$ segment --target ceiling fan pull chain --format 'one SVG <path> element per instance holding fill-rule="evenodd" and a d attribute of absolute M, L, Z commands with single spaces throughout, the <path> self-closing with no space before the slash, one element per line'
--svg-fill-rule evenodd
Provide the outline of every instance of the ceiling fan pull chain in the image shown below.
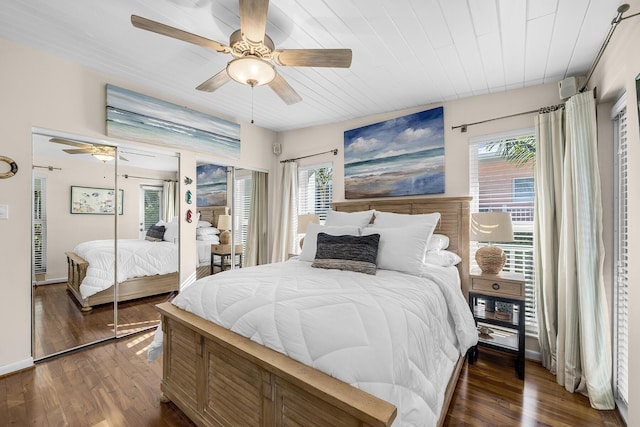
<path fill-rule="evenodd" d="M 251 85 L 251 124 L 254 124 L 254 91 L 255 85 Z"/>

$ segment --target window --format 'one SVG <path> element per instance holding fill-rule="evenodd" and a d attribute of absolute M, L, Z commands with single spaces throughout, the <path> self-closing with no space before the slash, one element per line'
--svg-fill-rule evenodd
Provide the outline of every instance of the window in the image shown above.
<path fill-rule="evenodd" d="M 46 177 L 42 176 L 35 176 L 33 183 L 33 265 L 33 270 L 35 274 L 46 274 L 47 270 L 47 261 L 46 250 L 47 246 L 46 219 Z"/>
<path fill-rule="evenodd" d="M 614 273 L 614 290 L 615 294 L 614 321 L 614 389 L 617 405 L 623 418 L 627 420 L 628 396 L 628 290 L 628 213 L 627 208 L 628 192 L 628 170 L 626 96 L 623 96 L 615 105 L 612 112 L 614 126 L 614 147 L 616 147 L 615 168 L 617 175 L 615 181 L 616 186 L 614 207 L 615 211 L 614 222 L 614 260 L 615 264 Z"/>
<path fill-rule="evenodd" d="M 521 273 L 525 275 L 525 290 L 526 294 L 525 309 L 526 333 L 537 337 L 537 326 L 534 275 L 533 242 L 534 196 L 533 159 L 535 152 L 535 142 L 534 129 L 517 132 L 509 135 L 491 136 L 475 139 L 470 142 L 470 189 L 472 198 L 471 212 L 510 212 L 513 224 L 515 242 L 503 244 L 492 244 L 501 247 L 507 255 L 507 261 L 503 270 Z M 471 242 L 471 264 L 475 268 L 475 250 L 486 243 Z"/>
<path fill-rule="evenodd" d="M 513 178 L 513 202 L 534 202 L 534 181 L 533 177 L 528 177 L 526 178 Z"/>
<path fill-rule="evenodd" d="M 142 204 L 141 209 L 141 216 L 140 220 L 141 224 L 141 238 L 143 238 L 150 227 L 156 224 L 162 217 L 161 213 L 163 194 L 163 186 L 141 185 L 141 190 L 142 194 L 141 201 Z"/>
<path fill-rule="evenodd" d="M 246 250 L 247 235 L 251 205 L 251 188 L 252 186 L 251 171 L 245 170 L 236 170 L 235 182 L 234 187 L 235 191 L 234 200 L 234 208 L 233 210 L 235 217 L 234 243 L 243 245 L 243 250 Z"/>
<path fill-rule="evenodd" d="M 313 213 L 318 215 L 321 223 L 324 223 L 326 216 L 326 211 L 330 208 L 332 200 L 332 166 L 327 164 L 304 167 L 298 169 L 298 215 Z"/>

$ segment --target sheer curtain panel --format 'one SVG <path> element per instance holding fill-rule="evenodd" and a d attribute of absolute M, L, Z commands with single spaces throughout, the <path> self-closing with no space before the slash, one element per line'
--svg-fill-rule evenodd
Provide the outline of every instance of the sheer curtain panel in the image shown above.
<path fill-rule="evenodd" d="M 274 245 L 272 253 L 272 262 L 280 262 L 286 260 L 289 253 L 293 253 L 295 249 L 295 224 L 297 212 L 297 193 L 298 189 L 297 176 L 297 163 L 293 162 L 284 162 L 282 170 L 280 188 L 281 199 L 274 239 Z"/>
<path fill-rule="evenodd" d="M 268 225 L 268 183 L 267 179 L 268 175 L 264 172 L 252 171 L 251 180 L 251 185 L 250 208 L 245 261 L 244 262 L 245 266 L 252 266 L 264 264 L 268 262 L 268 237 L 267 233 Z"/>
<path fill-rule="evenodd" d="M 537 263 L 538 297 L 539 335 L 543 361 L 546 367 L 556 374 L 557 382 L 571 392 L 586 392 L 592 406 L 597 409 L 614 409 L 614 403 L 611 382 L 611 340 L 602 272 L 604 256 L 602 237 L 602 214 L 600 180 L 597 158 L 597 132 L 593 91 L 588 91 L 574 96 L 566 102 L 564 129 L 557 112 L 538 115 L 536 126 L 540 138 L 536 155 L 536 227 L 535 240 Z"/>

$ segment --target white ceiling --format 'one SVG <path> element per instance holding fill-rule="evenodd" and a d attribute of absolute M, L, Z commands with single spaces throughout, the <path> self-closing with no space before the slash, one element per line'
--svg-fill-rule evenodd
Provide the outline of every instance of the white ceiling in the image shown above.
<path fill-rule="evenodd" d="M 354 61 L 349 69 L 277 67 L 278 71 L 303 98 L 302 102 L 288 106 L 267 86 L 255 87 L 253 114 L 256 125 L 276 131 L 281 131 L 329 123 L 422 105 L 557 81 L 569 76 L 586 74 L 609 29 L 620 0 L 271 0 L 266 33 L 274 40 L 276 48 L 352 48 Z M 227 44 L 229 35 L 239 27 L 238 0 L 2 0 L 0 7 L 0 37 L 23 43 L 124 79 L 149 90 L 222 115 L 237 121 L 250 121 L 252 113 L 251 88 L 232 81 L 213 93 L 198 91 L 194 88 L 225 67 L 231 57 L 184 42 L 135 28 L 130 24 L 130 15 L 135 14 Z"/>

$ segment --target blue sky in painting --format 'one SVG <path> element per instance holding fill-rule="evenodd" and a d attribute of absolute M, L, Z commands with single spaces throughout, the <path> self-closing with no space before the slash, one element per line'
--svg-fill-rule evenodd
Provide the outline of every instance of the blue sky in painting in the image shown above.
<path fill-rule="evenodd" d="M 198 166 L 196 172 L 196 202 L 197 206 L 205 206 L 222 205 L 226 204 L 227 186 L 227 167 L 223 166 L 209 164 Z"/>
<path fill-rule="evenodd" d="M 385 158 L 444 146 L 444 136 L 443 107 L 429 110 L 369 125 L 345 132 L 345 163 L 351 163 L 366 160 Z"/>

